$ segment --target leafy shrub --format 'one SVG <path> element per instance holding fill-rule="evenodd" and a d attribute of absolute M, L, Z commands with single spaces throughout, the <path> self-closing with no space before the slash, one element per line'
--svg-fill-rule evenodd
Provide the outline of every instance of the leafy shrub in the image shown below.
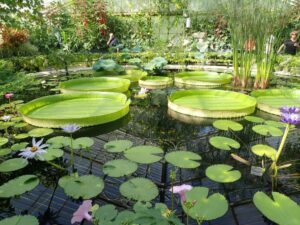
<path fill-rule="evenodd" d="M 92 67 L 94 71 L 99 72 L 103 72 L 101 71 L 108 72 L 115 72 L 116 74 L 120 74 L 125 71 L 123 67 L 115 62 L 114 60 L 110 59 L 99 59 Z"/>
<path fill-rule="evenodd" d="M 148 63 L 144 66 L 144 68 L 145 70 L 155 74 L 161 74 L 164 67 L 165 66 L 166 66 L 168 62 L 165 58 L 161 57 L 157 57 L 153 59 Z"/>

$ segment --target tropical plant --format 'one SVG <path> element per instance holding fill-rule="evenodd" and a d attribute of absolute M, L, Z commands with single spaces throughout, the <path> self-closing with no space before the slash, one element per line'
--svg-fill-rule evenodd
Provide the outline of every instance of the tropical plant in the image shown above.
<path fill-rule="evenodd" d="M 125 71 L 123 67 L 115 62 L 114 60 L 110 59 L 99 59 L 98 62 L 97 60 L 93 66 L 93 70 L 97 72 L 103 72 L 104 74 L 107 73 L 115 75 L 123 73 Z"/>
<path fill-rule="evenodd" d="M 165 58 L 161 57 L 157 57 L 151 60 L 151 61 L 144 65 L 144 69 L 149 72 L 155 74 L 162 74 L 164 66 L 166 66 L 168 62 L 167 61 Z"/>

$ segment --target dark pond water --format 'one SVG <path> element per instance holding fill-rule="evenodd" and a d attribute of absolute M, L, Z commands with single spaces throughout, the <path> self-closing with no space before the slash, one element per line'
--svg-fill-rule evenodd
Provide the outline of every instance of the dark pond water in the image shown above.
<path fill-rule="evenodd" d="M 170 207 L 171 203 L 169 190 L 171 183 L 169 176 L 171 171 L 176 171 L 176 184 L 187 183 L 192 185 L 209 187 L 212 192 L 219 192 L 224 194 L 230 203 L 230 209 L 226 215 L 221 218 L 205 224 L 220 224 L 224 225 L 247 224 L 267 224 L 253 206 L 251 202 L 254 193 L 259 190 L 270 191 L 271 184 L 268 178 L 255 176 L 250 174 L 250 168 L 232 159 L 229 152 L 217 150 L 209 144 L 209 138 L 218 135 L 230 137 L 241 143 L 241 149 L 232 151 L 250 161 L 255 165 L 260 165 L 260 160 L 252 154 L 250 148 L 257 143 L 265 143 L 277 148 L 281 139 L 277 137 L 263 137 L 252 131 L 253 124 L 242 119 L 236 119 L 245 127 L 241 132 L 234 132 L 220 131 L 211 126 L 214 120 L 205 119 L 195 124 L 173 118 L 167 108 L 167 96 L 175 90 L 175 88 L 151 91 L 146 99 L 132 99 L 130 114 L 123 118 L 112 123 L 80 130 L 75 136 L 87 136 L 94 137 L 95 143 L 91 152 L 78 152 L 75 160 L 77 169 L 79 174 L 86 174 L 91 173 L 104 178 L 106 186 L 103 193 L 93 201 L 102 205 L 109 203 L 116 205 L 120 210 L 131 208 L 134 203 L 121 196 L 118 189 L 121 183 L 131 178 L 113 178 L 105 176 L 102 172 L 101 168 L 104 163 L 115 158 L 122 158 L 121 155 L 111 155 L 103 150 L 103 145 L 111 140 L 120 139 L 127 139 L 133 141 L 134 145 L 147 144 L 157 145 L 163 148 L 165 153 L 176 150 L 186 150 L 198 153 L 202 158 L 200 167 L 190 170 L 178 169 L 164 161 L 145 166 L 141 165 L 136 173 L 131 176 L 147 177 L 155 182 L 161 192 L 154 202 L 164 202 Z M 42 224 L 55 224 L 68 225 L 72 214 L 81 202 L 73 200 L 65 195 L 63 190 L 57 186 L 58 179 L 66 173 L 41 162 L 31 162 L 31 165 L 22 170 L 12 173 L 0 174 L 0 185 L 9 180 L 23 174 L 37 174 L 42 182 L 36 189 L 17 198 L 6 200 L 0 199 L 0 219 L 22 213 L 27 213 L 37 216 Z M 282 163 L 292 162 L 293 166 L 282 172 L 279 187 L 281 192 L 291 195 L 296 199 L 299 195 L 300 180 L 291 176 L 300 171 L 299 155 L 300 143 L 299 129 L 294 129 L 289 135 L 283 155 L 281 159 Z M 242 173 L 242 177 L 239 181 L 224 185 L 209 180 L 205 175 L 205 170 L 209 165 L 223 163 L 231 165 Z M 55 88 L 58 82 L 66 77 L 57 78 L 47 78 L 46 83 L 20 93 L 17 97 L 26 101 L 56 92 Z M 254 114 L 265 119 L 279 121 L 279 117 L 258 111 Z M 65 165 L 69 155 L 67 150 L 64 158 L 55 162 L 61 165 Z M 139 88 L 133 87 L 131 92 L 135 93 Z M 177 212 L 179 216 L 183 215 L 178 207 Z M 72 77 L 79 77 L 84 75 L 76 75 Z"/>

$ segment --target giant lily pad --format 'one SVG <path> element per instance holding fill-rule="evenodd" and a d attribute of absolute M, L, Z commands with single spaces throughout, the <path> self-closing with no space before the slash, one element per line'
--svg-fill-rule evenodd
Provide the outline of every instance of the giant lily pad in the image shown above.
<path fill-rule="evenodd" d="M 230 91 L 216 90 L 204 89 L 202 90 L 185 90 L 173 92 L 170 96 L 168 102 L 168 107 L 172 110 L 184 114 L 197 117 L 220 118 L 229 118 L 245 116 L 254 112 L 256 104 L 256 99 L 247 95 L 235 92 Z"/>
<path fill-rule="evenodd" d="M 104 188 L 104 184 L 103 180 L 99 177 L 92 175 L 86 175 L 78 177 L 79 176 L 65 176 L 60 178 L 59 180 L 59 184 L 64 190 L 67 195 L 72 197 L 76 199 L 81 198 L 85 199 L 89 199 L 94 197 L 100 194 Z"/>
<path fill-rule="evenodd" d="M 37 176 L 33 175 L 24 175 L 16 178 L 5 183 L 1 186 L 0 187 L 0 198 L 8 198 L 23 194 L 24 193 L 33 189 L 39 184 L 39 180 Z"/>
<path fill-rule="evenodd" d="M 33 216 L 29 215 L 17 215 L 19 216 L 15 216 L 7 218 L 6 218 L 0 221 L 0 225 L 39 225 L 39 223 L 37 219 Z"/>
<path fill-rule="evenodd" d="M 142 78 L 148 75 L 147 74 L 145 71 L 137 70 L 126 70 L 126 74 L 124 75 L 114 76 L 116 77 L 124 79 L 127 79 L 131 81 L 132 82 L 137 82 Z"/>
<path fill-rule="evenodd" d="M 114 160 L 106 162 L 103 167 L 103 172 L 109 176 L 114 177 L 120 177 L 132 174 L 134 172 L 137 170 L 138 166 L 135 162 L 130 162 L 132 161 L 121 159 L 117 159 L 119 160 Z"/>
<path fill-rule="evenodd" d="M 43 137 L 51 134 L 52 132 L 53 134 L 53 130 L 48 128 L 37 128 L 33 129 L 27 133 L 32 137 Z"/>
<path fill-rule="evenodd" d="M 273 160 L 274 160 L 277 152 L 275 149 L 270 146 L 266 145 L 259 144 L 252 146 L 252 148 L 251 149 L 253 153 L 259 156 L 264 156 L 264 155 L 269 158 Z"/>
<path fill-rule="evenodd" d="M 126 79 L 117 78 L 113 77 L 97 77 L 95 78 L 83 78 L 71 80 L 60 83 L 59 87 L 62 93 L 69 93 L 88 92 L 126 92 L 128 89 L 130 85 L 130 81 Z"/>
<path fill-rule="evenodd" d="M 214 181 L 222 183 L 227 183 L 234 182 L 240 179 L 241 177 L 241 173 L 237 170 L 233 170 L 233 167 L 229 165 L 223 164 L 217 164 L 208 167 L 205 172 L 207 177 Z"/>
<path fill-rule="evenodd" d="M 261 212 L 269 219 L 277 224 L 284 225 L 299 225 L 300 219 L 300 206 L 295 202 L 288 197 L 283 194 L 276 192 L 272 192 L 273 199 L 272 199 L 264 193 L 262 192 L 257 192 L 254 196 L 253 201 L 255 205 L 259 210 Z"/>
<path fill-rule="evenodd" d="M 205 187 L 194 187 L 193 189 L 187 192 L 186 193 L 186 201 L 189 202 L 195 202 L 195 204 L 192 208 L 188 209 L 183 203 L 182 205 L 185 212 L 185 213 L 195 219 L 202 219 L 202 221 L 209 220 L 213 220 L 218 218 L 222 216 L 227 212 L 228 208 L 228 203 L 224 196 L 222 194 L 218 193 L 212 194 L 212 195 L 208 197 L 208 195 L 209 189 Z"/>
<path fill-rule="evenodd" d="M 268 136 L 272 136 L 276 137 L 278 136 L 282 136 L 283 134 L 282 130 L 281 130 L 278 128 L 273 126 L 267 125 L 257 125 L 253 127 L 252 126 L 252 130 L 257 133 L 261 135 Z"/>
<path fill-rule="evenodd" d="M 143 78 L 139 80 L 139 86 L 144 88 L 151 89 L 162 89 L 170 86 L 174 83 L 173 82 L 172 78 L 163 76 L 146 76 L 148 77 L 143 77 Z"/>
<path fill-rule="evenodd" d="M 188 169 L 195 168 L 200 166 L 200 163 L 197 161 L 201 160 L 201 156 L 193 152 L 187 151 L 172 151 L 174 152 L 167 153 L 165 156 L 166 161 L 180 168 L 184 168 Z"/>
<path fill-rule="evenodd" d="M 133 147 L 129 149 L 124 152 L 124 156 L 128 159 L 135 162 L 143 164 L 150 164 L 159 161 L 162 157 L 157 154 L 163 154 L 163 150 L 161 148 L 153 146 L 149 146 L 145 145 L 146 146 L 139 146 Z"/>
<path fill-rule="evenodd" d="M 105 150 L 112 153 L 116 153 L 123 152 L 131 147 L 132 147 L 133 143 L 131 141 L 127 140 L 114 140 L 116 141 L 111 141 L 105 144 L 104 147 Z"/>
<path fill-rule="evenodd" d="M 281 113 L 279 109 L 283 106 L 293 106 L 300 107 L 300 90 L 282 89 L 268 89 L 266 90 L 258 90 L 251 92 L 251 95 L 255 97 L 257 100 L 257 106 L 260 110 L 273 114 L 280 115 Z"/>
<path fill-rule="evenodd" d="M 205 88 L 211 87 L 215 87 L 230 83 L 232 78 L 232 75 L 228 74 L 212 72 L 202 71 L 194 71 L 190 72 L 181 72 L 176 74 L 175 77 L 175 84 L 177 87 L 184 88 L 196 88 L 207 87 Z"/>
<path fill-rule="evenodd" d="M 124 94 L 116 93 L 103 92 L 101 93 L 91 93 L 69 94 L 65 94 L 48 96 L 36 99 L 24 105 L 19 109 L 25 121 L 33 125 L 44 127 L 61 127 L 67 124 L 76 124 L 82 127 L 96 125 L 114 121 L 126 115 L 129 111 L 129 106 L 130 102 Z"/>
<path fill-rule="evenodd" d="M 129 199 L 131 199 L 139 201 L 150 201 L 156 198 L 158 194 L 158 189 L 154 183 L 150 180 L 145 178 L 134 178 L 130 180 L 129 180 L 124 183 L 121 184 L 120 189 L 121 194 Z"/>
<path fill-rule="evenodd" d="M 3 137 L 0 137 L 0 146 L 5 145 L 8 141 L 8 139 Z"/>
<path fill-rule="evenodd" d="M 234 121 L 226 120 L 216 120 L 213 124 L 214 127 L 221 130 L 227 131 L 231 130 L 236 131 L 240 131 L 244 128 L 243 127 L 240 123 Z"/>
<path fill-rule="evenodd" d="M 23 168 L 27 166 L 28 165 L 28 161 L 26 159 L 22 158 L 13 158 L 8 160 L 7 160 L 1 163 L 0 166 L 0 172 L 10 172 L 18 170 Z"/>
<path fill-rule="evenodd" d="M 225 137 L 221 136 L 214 136 L 216 137 L 212 137 L 209 139 L 209 143 L 216 148 L 222 150 L 226 150 L 228 151 L 232 149 L 232 148 L 237 149 L 241 148 L 240 147 L 240 144 L 236 141 L 230 138 Z"/>

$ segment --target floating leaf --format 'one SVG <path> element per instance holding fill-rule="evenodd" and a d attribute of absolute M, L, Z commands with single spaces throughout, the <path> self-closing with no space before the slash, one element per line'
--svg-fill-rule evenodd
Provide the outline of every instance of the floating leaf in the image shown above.
<path fill-rule="evenodd" d="M 213 220 L 222 216 L 227 212 L 228 208 L 228 203 L 224 196 L 222 194 L 218 193 L 212 194 L 212 195 L 208 197 L 208 195 L 209 189 L 205 187 L 194 187 L 193 189 L 187 192 L 186 193 L 186 201 L 189 202 L 195 202 L 195 204 L 192 208 L 188 209 L 184 204 L 182 204 L 183 208 L 187 215 L 191 216 L 192 218 L 197 219 L 201 218 L 203 220 Z"/>
<path fill-rule="evenodd" d="M 266 123 L 264 124 L 271 126 L 279 128 L 285 128 L 286 126 L 286 124 L 282 122 L 275 121 L 269 120 L 268 120 L 264 122 Z"/>
<path fill-rule="evenodd" d="M 213 124 L 214 127 L 218 129 L 227 131 L 231 130 L 236 131 L 240 131 L 244 128 L 243 127 L 240 123 L 234 121 L 226 120 L 216 120 Z"/>
<path fill-rule="evenodd" d="M 28 165 L 28 161 L 26 159 L 22 158 L 14 158 L 5 161 L 0 164 L 0 172 L 10 172 L 18 170 L 23 168 L 27 166 Z"/>
<path fill-rule="evenodd" d="M 230 151 L 233 147 L 234 149 L 238 149 L 240 148 L 240 144 L 236 141 L 230 138 L 225 137 L 221 136 L 214 136 L 216 137 L 212 137 L 209 139 L 209 143 L 213 146 L 218 149 Z"/>
<path fill-rule="evenodd" d="M 23 121 L 23 118 L 21 117 L 15 117 L 11 118 L 11 121 L 15 122 L 19 122 Z"/>
<path fill-rule="evenodd" d="M 8 139 L 3 137 L 0 137 L 0 146 L 5 145 L 8 141 Z"/>
<path fill-rule="evenodd" d="M 227 183 L 234 182 L 240 179 L 241 177 L 241 173 L 237 170 L 232 170 L 233 168 L 232 166 L 224 164 L 217 164 L 208 167 L 205 172 L 207 177 L 214 181 L 222 183 Z"/>
<path fill-rule="evenodd" d="M 10 154 L 12 150 L 8 148 L 4 148 L 6 149 L 0 149 L 0 156 L 4 156 Z"/>
<path fill-rule="evenodd" d="M 264 156 L 264 155 L 269 158 L 273 160 L 275 160 L 276 155 L 277 151 L 273 148 L 272 147 L 267 145 L 258 144 L 253 146 L 252 147 L 251 149 L 253 153 L 259 156 Z"/>
<path fill-rule="evenodd" d="M 27 133 L 32 137 L 43 137 L 48 135 L 54 132 L 53 131 L 53 130 L 49 128 L 37 128 L 33 129 Z"/>
<path fill-rule="evenodd" d="M 132 147 L 133 143 L 131 141 L 127 140 L 114 140 L 116 141 L 111 141 L 107 143 L 104 145 L 104 149 L 108 151 L 109 152 L 115 153 L 119 152 L 123 152 L 128 149 Z"/>
<path fill-rule="evenodd" d="M 93 216 L 98 222 L 99 220 L 99 224 L 108 224 L 106 223 L 112 220 L 118 215 L 118 211 L 117 211 L 115 206 L 110 204 L 108 204 L 98 208 L 93 214 Z"/>
<path fill-rule="evenodd" d="M 78 177 L 72 176 L 65 176 L 60 178 L 59 180 L 59 184 L 64 190 L 67 195 L 72 197 L 76 199 L 80 198 L 80 197 L 84 199 L 89 199 L 94 197 L 100 194 L 104 188 L 104 184 L 103 180 L 99 177 L 92 175 L 87 175 Z"/>
<path fill-rule="evenodd" d="M 261 135 L 268 136 L 274 136 L 274 137 L 278 136 L 282 136 L 283 134 L 282 130 L 281 130 L 278 128 L 273 126 L 267 125 L 257 125 L 253 127 L 252 126 L 252 130 L 257 133 Z"/>
<path fill-rule="evenodd" d="M 20 123 L 18 123 L 13 126 L 16 128 L 23 128 L 27 126 L 28 126 L 28 124 L 24 122 Z"/>
<path fill-rule="evenodd" d="M 65 152 L 60 149 L 50 148 L 49 148 L 45 154 L 43 154 L 42 158 L 44 159 L 42 160 L 49 161 L 62 157 L 64 153 Z"/>
<path fill-rule="evenodd" d="M 135 214 L 131 211 L 126 210 L 121 212 L 120 212 L 116 218 L 114 222 L 114 225 L 125 224 L 131 224 L 132 220 L 135 218 Z"/>
<path fill-rule="evenodd" d="M 29 215 L 22 215 L 20 216 L 15 216 L 7 218 L 4 219 L 0 221 L 0 225 L 39 225 L 39 223 L 37 219 L 33 216 Z"/>
<path fill-rule="evenodd" d="M 78 138 L 74 140 L 73 144 L 73 148 L 76 149 L 85 149 L 91 147 L 93 144 L 94 146 L 94 140 L 92 138 L 86 137 L 80 137 L 82 138 Z"/>
<path fill-rule="evenodd" d="M 5 183 L 1 186 L 0 187 L 0 198 L 8 198 L 23 194 L 24 193 L 33 189 L 39 184 L 39 180 L 37 176 L 33 175 L 24 175 L 16 178 Z"/>
<path fill-rule="evenodd" d="M 300 219 L 300 206 L 295 202 L 288 197 L 283 194 L 276 192 L 272 192 L 273 199 L 272 199 L 264 193 L 262 192 L 257 192 L 254 196 L 253 201 L 255 205 L 259 210 L 262 213 L 269 219 L 277 224 L 286 225 L 299 225 Z"/>
<path fill-rule="evenodd" d="M 22 149 L 25 149 L 28 144 L 28 142 L 19 142 L 21 143 L 17 143 L 11 146 L 11 150 L 16 151 L 18 151 Z"/>
<path fill-rule="evenodd" d="M 150 180 L 145 178 L 134 178 L 130 180 L 129 180 L 124 183 L 121 184 L 120 189 L 120 193 L 127 198 L 139 201 L 150 201 L 156 198 L 158 194 L 158 189 L 154 183 Z"/>
<path fill-rule="evenodd" d="M 29 134 L 27 133 L 22 133 L 18 134 L 14 137 L 17 139 L 24 139 L 29 137 Z"/>
<path fill-rule="evenodd" d="M 106 162 L 103 167 L 103 172 L 109 176 L 114 177 L 120 177 L 132 174 L 134 172 L 137 170 L 138 166 L 135 162 L 130 162 L 132 161 L 121 159 L 117 159 L 119 160 L 114 160 Z"/>
<path fill-rule="evenodd" d="M 195 168 L 200 166 L 200 163 L 197 161 L 201 160 L 201 156 L 193 152 L 187 151 L 172 151 L 174 152 L 167 153 L 165 156 L 166 161 L 180 168 L 184 168 L 188 169 Z"/>
<path fill-rule="evenodd" d="M 163 157 L 156 155 L 158 154 L 162 154 L 163 152 L 163 150 L 161 148 L 153 146 L 149 146 L 145 145 L 146 146 L 137 146 L 129 149 L 125 151 L 124 156 L 128 159 L 135 162 L 143 164 L 150 164 L 158 161 Z"/>
<path fill-rule="evenodd" d="M 57 137 L 53 137 L 47 140 L 47 144 L 48 144 L 53 148 L 62 148 L 68 146 L 70 146 L 71 140 L 71 138 L 70 137 L 60 136 L 55 136 Z"/>
<path fill-rule="evenodd" d="M 250 122 L 257 123 L 263 123 L 265 120 L 262 118 L 254 116 L 245 116 L 244 119 Z"/>

